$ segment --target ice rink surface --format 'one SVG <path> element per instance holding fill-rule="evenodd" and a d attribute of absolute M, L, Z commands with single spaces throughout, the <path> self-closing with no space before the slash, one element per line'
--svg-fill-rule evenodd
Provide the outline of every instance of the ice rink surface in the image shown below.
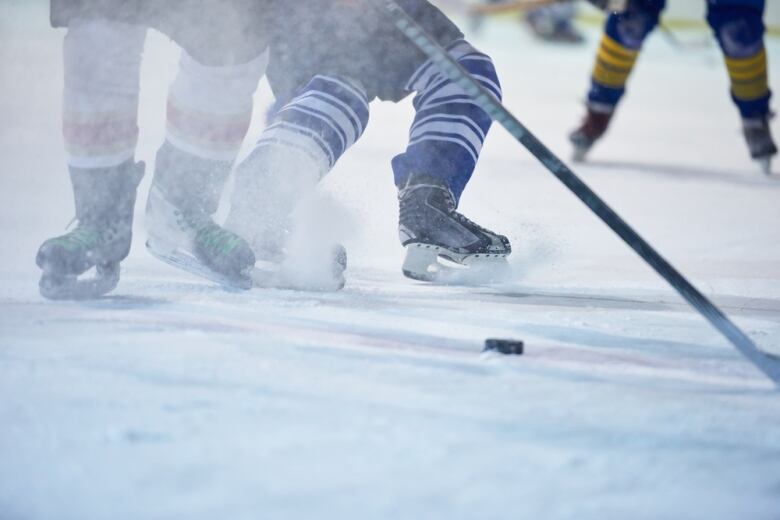
<path fill-rule="evenodd" d="M 0 228 L 3 246 L 0 258 L 0 517 L 4 519 L 196 519 L 319 518 L 780 519 L 780 393 L 511 138 L 496 126 L 460 208 L 467 216 L 512 238 L 514 279 L 500 286 L 435 287 L 402 278 L 396 228 L 397 212 L 389 160 L 403 148 L 412 106 L 375 103 L 368 133 L 325 182 L 323 222 L 345 230 L 350 259 L 347 288 L 334 294 L 258 290 L 233 294 L 157 262 L 145 251 L 142 208 L 151 177 L 148 171 L 138 199 L 135 243 L 116 292 L 102 300 L 80 303 L 52 303 L 38 296 L 34 252 L 46 237 L 61 233 L 74 214 L 60 131 L 61 31 L 50 30 L 45 2 L 5 1 L 0 4 Z M 770 179 L 749 162 L 718 48 L 698 45 L 707 35 L 692 31 L 678 36 L 695 45 L 679 50 L 657 33 L 648 43 L 612 128 L 587 164 L 574 168 L 586 181 L 765 349 L 780 354 L 780 163 Z M 555 151 L 568 159 L 567 133 L 579 120 L 598 33 L 591 28 L 585 47 L 542 46 L 508 20 L 489 25 L 473 42 L 496 59 L 508 107 Z M 178 51 L 168 39 L 151 32 L 145 57 L 138 157 L 150 163 L 163 137 L 165 91 L 175 72 Z M 480 353 L 485 337 L 519 338 L 526 341 L 526 355 L 512 359 Z M 767 40 L 773 90 L 780 92 L 780 41 Z M 256 99 L 260 111 L 271 99 L 263 83 Z"/>

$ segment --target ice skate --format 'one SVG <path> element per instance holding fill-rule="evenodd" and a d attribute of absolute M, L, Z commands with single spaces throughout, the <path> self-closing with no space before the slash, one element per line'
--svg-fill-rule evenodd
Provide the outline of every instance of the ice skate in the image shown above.
<path fill-rule="evenodd" d="M 170 202 L 163 191 L 158 187 L 153 187 L 150 193 L 147 206 L 146 221 L 148 234 L 147 249 L 157 258 L 173 266 L 215 282 L 227 288 L 238 289 L 248 289 L 252 287 L 251 271 L 254 265 L 254 255 L 246 242 L 239 236 L 224 229 L 214 222 L 210 215 L 200 212 L 181 210 Z"/>
<path fill-rule="evenodd" d="M 157 258 L 173 266 L 213 281 L 229 289 L 248 289 L 252 287 L 251 271 L 255 263 L 255 257 L 248 243 L 240 236 L 219 226 L 211 217 L 218 207 L 219 197 L 230 169 L 230 164 L 202 159 L 182 153 L 166 143 L 157 155 L 155 177 L 150 192 L 146 208 L 147 248 Z"/>
<path fill-rule="evenodd" d="M 479 226 L 456 211 L 456 203 L 453 194 L 439 178 L 423 175 L 412 175 L 399 192 L 399 237 L 406 250 L 406 256 L 402 269 L 404 275 L 417 280 L 448 284 L 490 283 L 499 281 L 508 275 L 509 269 L 506 258 L 511 252 L 511 246 L 507 238 Z"/>
<path fill-rule="evenodd" d="M 117 286 L 120 275 L 120 263 L 128 254 L 131 246 L 133 213 L 137 187 L 143 175 L 144 165 L 128 161 L 116 167 L 95 169 L 81 169 L 71 168 L 70 174 L 73 188 L 76 210 L 76 227 L 64 235 L 46 240 L 40 247 L 36 257 L 36 263 L 43 271 L 39 284 L 40 294 L 46 298 L 58 300 L 72 299 L 76 300 L 97 298 L 111 291 Z M 93 277 L 78 278 L 94 268 L 95 272 Z"/>
<path fill-rule="evenodd" d="M 299 222 L 295 212 L 311 198 L 325 169 L 305 153 L 282 146 L 267 145 L 257 149 L 236 170 L 236 185 L 231 203 L 231 208 L 225 223 L 226 228 L 247 238 L 257 260 L 250 275 L 255 287 L 318 291 L 337 291 L 344 287 L 347 262 L 347 251 L 324 231 L 313 228 L 314 222 Z"/>
<path fill-rule="evenodd" d="M 757 161 L 763 173 L 767 175 L 771 175 L 771 163 L 773 158 L 778 152 L 777 148 L 773 140 L 769 124 L 769 117 L 764 118 L 748 119 L 743 119 L 743 132 L 752 158 Z"/>
<path fill-rule="evenodd" d="M 610 110 L 599 110 L 594 107 L 588 106 L 586 116 L 582 124 L 570 134 L 569 139 L 574 147 L 573 158 L 574 162 L 579 162 L 584 161 L 586 156 L 596 141 L 602 137 L 605 133 L 611 120 L 613 112 Z"/>

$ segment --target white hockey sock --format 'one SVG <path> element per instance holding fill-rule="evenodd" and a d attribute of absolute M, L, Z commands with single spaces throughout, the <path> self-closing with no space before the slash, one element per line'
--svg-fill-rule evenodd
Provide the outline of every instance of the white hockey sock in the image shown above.
<path fill-rule="evenodd" d="M 252 96 L 265 72 L 268 59 L 267 51 L 248 63 L 234 66 L 211 67 L 200 64 L 183 51 L 179 71 L 170 89 L 168 98 L 166 139 L 174 146 L 187 153 L 206 159 L 232 162 L 239 150 L 250 124 L 252 113 Z"/>
<path fill-rule="evenodd" d="M 63 121 L 63 134 L 69 166 L 80 168 L 99 168 L 115 166 L 133 157 L 138 137 L 137 117 L 141 58 L 146 31 L 143 27 L 94 19 L 77 19 L 70 22 L 63 46 L 64 72 Z"/>
<path fill-rule="evenodd" d="M 305 199 L 346 150 L 360 138 L 368 122 L 369 108 L 366 95 L 361 86 L 342 78 L 316 75 L 292 100 L 280 108 L 260 137 L 253 151 L 236 169 L 236 187 L 233 194 L 231 211 L 225 226 L 250 240 L 256 252 L 266 249 L 267 243 L 278 243 L 289 222 L 290 215 L 301 200 Z"/>

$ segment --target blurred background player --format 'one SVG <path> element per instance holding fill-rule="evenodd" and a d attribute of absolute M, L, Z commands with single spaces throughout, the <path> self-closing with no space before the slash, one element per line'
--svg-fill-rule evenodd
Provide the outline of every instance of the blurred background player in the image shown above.
<path fill-rule="evenodd" d="M 399 236 L 407 254 L 402 271 L 409 277 L 426 280 L 440 279 L 439 256 L 470 267 L 487 268 L 502 264 L 511 250 L 507 238 L 480 227 L 456 211 L 460 197 L 473 172 L 492 119 L 459 88 L 442 75 L 408 39 L 366 1 L 341 2 L 336 0 L 320 3 L 316 13 L 305 3 L 289 2 L 274 23 L 279 36 L 272 41 L 268 77 L 279 106 L 249 157 L 236 168 L 236 186 L 226 227 L 249 239 L 258 258 L 279 262 L 293 233 L 290 215 L 296 206 L 362 134 L 369 120 L 369 102 L 376 98 L 397 102 L 415 91 L 415 114 L 406 151 L 392 160 L 399 201 Z M 498 98 L 502 93 L 491 58 L 473 48 L 449 19 L 428 2 L 420 0 L 400 0 L 400 5 L 441 43 L 479 81 Z"/>
<path fill-rule="evenodd" d="M 770 173 L 770 160 L 778 151 L 772 138 L 769 123 L 771 116 L 769 102 L 771 94 L 768 84 L 767 58 L 763 40 L 764 30 L 763 17 L 765 0 L 707 0 L 707 20 L 713 31 L 723 53 L 730 80 L 732 98 L 741 115 L 743 131 L 751 157 L 758 161 L 765 173 Z M 625 91 L 626 84 L 646 37 L 658 25 L 660 15 L 665 6 L 665 0 L 629 0 L 625 11 L 608 15 L 598 52 L 587 100 L 587 113 L 583 123 L 569 137 L 575 148 L 574 160 L 582 160 L 593 145 L 606 131 L 616 108 Z"/>
<path fill-rule="evenodd" d="M 486 0 L 482 9 L 478 6 L 472 9 L 472 25 L 474 29 L 479 29 L 484 16 L 492 12 L 497 13 L 518 11 L 522 13 L 522 17 L 536 37 L 544 41 L 556 43 L 580 43 L 584 41 L 584 37 L 575 27 L 574 20 L 576 13 L 575 0 Z"/>
<path fill-rule="evenodd" d="M 583 35 L 577 30 L 574 24 L 574 19 L 576 15 L 575 1 L 562 1 L 529 9 L 524 18 L 537 37 L 545 41 L 560 43 L 582 43 L 584 39 Z"/>
<path fill-rule="evenodd" d="M 67 234 L 44 241 L 35 260 L 43 272 L 40 284 L 41 293 L 48 298 L 92 298 L 113 290 L 119 280 L 119 264 L 129 253 L 136 191 L 145 167 L 134 159 L 138 136 L 137 118 L 141 59 L 147 27 L 155 27 L 184 47 L 179 72 L 169 91 L 166 140 L 157 155 L 147 218 L 148 231 L 153 240 L 163 244 L 183 245 L 215 269 L 234 277 L 255 260 L 250 249 L 244 240 L 216 225 L 211 218 L 217 207 L 221 190 L 249 125 L 252 111 L 252 95 L 266 66 L 265 45 L 255 19 L 251 32 L 244 24 L 247 5 L 237 6 L 237 0 L 221 1 L 172 0 L 168 2 L 104 0 L 51 0 L 51 18 L 53 27 L 68 27 L 63 46 L 64 69 L 63 134 L 75 204 L 77 225 Z M 95 266 L 95 278 L 77 279 Z"/>

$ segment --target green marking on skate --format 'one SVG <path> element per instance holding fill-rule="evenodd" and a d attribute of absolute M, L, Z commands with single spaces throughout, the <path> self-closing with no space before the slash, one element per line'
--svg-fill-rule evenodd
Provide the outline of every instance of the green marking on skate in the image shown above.
<path fill-rule="evenodd" d="M 91 232 L 81 228 L 77 228 L 72 232 L 62 236 L 51 239 L 51 243 L 62 247 L 69 252 L 74 251 L 81 247 L 87 248 L 91 248 L 99 242 L 99 237 L 97 233 Z"/>
<path fill-rule="evenodd" d="M 220 255 L 226 255 L 233 251 L 239 244 L 241 240 L 238 236 L 214 224 L 210 221 L 202 222 L 193 223 L 197 231 L 197 240 L 201 246 L 210 250 L 214 253 Z"/>

